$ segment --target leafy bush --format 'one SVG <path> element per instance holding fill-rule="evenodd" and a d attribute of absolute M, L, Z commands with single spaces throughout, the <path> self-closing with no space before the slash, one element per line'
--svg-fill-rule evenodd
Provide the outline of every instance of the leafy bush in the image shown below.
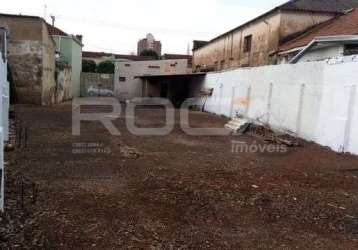
<path fill-rule="evenodd" d="M 140 54 L 140 56 L 144 56 L 151 57 L 155 60 L 159 60 L 159 55 L 153 50 L 143 50 Z"/>
<path fill-rule="evenodd" d="M 96 72 L 96 63 L 92 60 L 83 60 L 82 63 L 82 72 L 85 72 L 92 73 Z"/>
<path fill-rule="evenodd" d="M 108 60 L 103 62 L 102 62 L 97 65 L 96 73 L 97 71 L 97 73 L 106 74 L 113 74 L 115 69 L 115 66 L 113 62 Z"/>

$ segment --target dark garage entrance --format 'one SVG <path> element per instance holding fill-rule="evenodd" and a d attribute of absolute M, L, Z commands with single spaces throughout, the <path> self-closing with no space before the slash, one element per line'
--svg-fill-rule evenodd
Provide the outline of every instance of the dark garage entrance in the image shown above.
<path fill-rule="evenodd" d="M 142 92 L 144 97 L 156 97 L 167 98 L 172 102 L 175 107 L 180 107 L 183 102 L 188 98 L 195 97 L 195 93 L 199 90 L 205 76 L 205 73 L 195 73 L 197 74 L 165 75 L 161 75 L 139 76 L 143 81 L 143 88 Z"/>

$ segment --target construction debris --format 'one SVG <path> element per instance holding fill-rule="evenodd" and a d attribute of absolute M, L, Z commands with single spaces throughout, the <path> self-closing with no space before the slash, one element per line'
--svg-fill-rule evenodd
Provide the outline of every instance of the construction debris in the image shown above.
<path fill-rule="evenodd" d="M 240 118 L 233 118 L 229 123 L 225 125 L 225 129 L 226 128 L 233 131 L 236 134 L 244 134 L 250 125 L 250 121 L 248 119 Z"/>
<path fill-rule="evenodd" d="M 267 142 L 278 144 L 282 144 L 291 147 L 296 147 L 301 145 L 297 136 L 293 135 L 293 133 L 283 132 L 278 131 L 273 129 L 267 125 L 259 121 L 254 121 L 244 118 L 235 118 L 225 125 L 225 128 L 229 129 L 236 135 L 241 135 L 246 134 L 250 136 L 259 138 Z"/>
<path fill-rule="evenodd" d="M 120 151 L 121 155 L 125 158 L 134 159 L 138 159 L 141 155 L 141 154 L 136 148 L 130 147 L 124 145 L 120 145 Z"/>
<path fill-rule="evenodd" d="M 266 125 L 260 124 L 261 125 L 250 124 L 246 134 L 250 135 L 251 136 L 259 138 L 267 142 L 278 144 L 282 144 L 285 145 L 289 147 L 297 147 L 301 145 L 300 140 L 298 137 L 293 135 L 293 133 L 283 132 L 278 131 L 273 129 Z"/>

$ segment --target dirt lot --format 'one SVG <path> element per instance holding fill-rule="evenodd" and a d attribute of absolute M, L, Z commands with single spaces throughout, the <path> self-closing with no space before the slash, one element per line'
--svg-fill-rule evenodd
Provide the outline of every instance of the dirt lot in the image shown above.
<path fill-rule="evenodd" d="M 358 157 L 337 154 L 327 149 L 311 143 L 304 143 L 303 147 L 289 149 L 288 153 L 232 153 L 232 141 L 243 141 L 250 145 L 266 145 L 263 141 L 248 136 L 196 137 L 185 135 L 176 123 L 176 129 L 168 136 L 134 136 L 127 131 L 124 116 L 115 122 L 122 136 L 111 136 L 100 123 L 92 122 L 83 122 L 81 137 L 71 136 L 71 105 L 60 105 L 48 108 L 25 106 L 16 106 L 16 113 L 24 128 L 28 128 L 27 144 L 13 152 L 7 154 L 7 213 L 0 218 L 0 244 L 1 248 L 56 249 L 358 249 Z M 164 120 L 163 109 L 142 109 L 137 112 L 137 124 L 144 127 L 161 126 Z M 195 127 L 222 127 L 227 120 L 209 114 L 191 113 L 191 125 Z M 38 197 L 32 197 L 32 182 L 38 183 Z"/>

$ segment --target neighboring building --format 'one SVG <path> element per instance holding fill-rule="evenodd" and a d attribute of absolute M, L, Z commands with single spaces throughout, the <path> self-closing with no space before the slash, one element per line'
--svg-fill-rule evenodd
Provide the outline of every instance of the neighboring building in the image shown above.
<path fill-rule="evenodd" d="M 128 100 L 132 99 L 136 97 L 149 96 L 146 91 L 145 87 L 142 80 L 139 78 L 142 76 L 154 76 L 162 75 L 160 76 L 171 75 L 183 75 L 187 74 L 191 72 L 191 70 L 188 66 L 188 59 L 178 59 L 176 60 L 158 60 L 148 61 L 126 62 L 116 62 L 115 79 L 115 95 L 122 101 Z"/>
<path fill-rule="evenodd" d="M 118 61 L 139 61 L 152 60 L 152 58 L 143 56 L 131 55 L 126 55 L 109 53 L 101 52 L 97 52 L 83 51 L 82 54 L 82 58 L 85 60 L 91 60 L 96 62 L 96 64 L 109 60 L 113 62 Z"/>
<path fill-rule="evenodd" d="M 358 0 L 326 0 L 322 1 L 312 0 L 292 0 L 271 10 L 264 14 L 226 33 L 219 36 L 208 42 L 196 41 L 193 52 L 193 67 L 194 71 L 207 71 L 222 70 L 232 68 L 252 66 L 257 66 L 277 63 L 277 52 L 280 44 L 295 37 L 310 28 L 333 18 L 339 14 L 358 5 Z"/>
<path fill-rule="evenodd" d="M 355 9 L 341 16 L 330 20 L 314 27 L 298 37 L 283 44 L 279 48 L 279 63 L 289 63 L 295 56 L 309 45 L 310 45 L 306 52 L 296 59 L 300 62 L 317 61 L 347 55 L 358 54 L 358 46 L 357 42 L 358 28 L 358 9 Z"/>
<path fill-rule="evenodd" d="M 164 54 L 161 59 L 164 60 L 169 60 L 186 59 L 188 62 L 188 67 L 191 68 L 192 68 L 192 61 L 193 57 L 191 55 L 175 54 Z"/>
<path fill-rule="evenodd" d="M 71 98 L 80 96 L 80 87 L 82 67 L 82 46 L 83 48 L 82 40 L 82 36 L 78 35 L 76 36 L 68 34 L 53 25 L 48 25 L 48 27 L 50 34 L 53 38 L 56 43 L 56 48 L 60 55 L 60 60 L 65 64 L 71 67 L 70 69 L 71 79 L 71 83 L 69 97 Z"/>
<path fill-rule="evenodd" d="M 143 39 L 138 42 L 138 46 L 137 53 L 139 55 L 145 50 L 151 50 L 155 51 L 158 55 L 159 56 L 161 56 L 162 46 L 160 41 L 156 41 L 153 35 L 151 34 L 147 34 L 146 38 Z"/>
<path fill-rule="evenodd" d="M 56 70 L 55 61 L 55 55 L 56 45 L 49 33 L 47 24 L 42 18 L 35 16 L 26 16 L 18 15 L 0 14 L 0 26 L 5 27 L 10 33 L 8 61 L 10 67 L 16 95 L 17 102 L 22 103 L 46 105 L 52 104 L 56 102 L 56 92 L 57 86 L 54 75 Z"/>

